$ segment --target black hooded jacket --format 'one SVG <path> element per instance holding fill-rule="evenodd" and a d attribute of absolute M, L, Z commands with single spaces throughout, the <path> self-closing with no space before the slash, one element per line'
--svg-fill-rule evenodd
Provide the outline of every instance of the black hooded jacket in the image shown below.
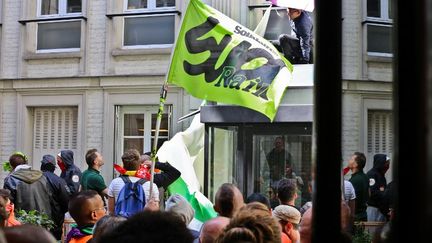
<path fill-rule="evenodd" d="M 63 150 L 65 151 L 61 151 L 61 157 L 65 165 L 66 169 L 66 170 L 62 172 L 60 177 L 64 179 L 66 182 L 70 190 L 71 195 L 78 193 L 80 185 L 82 174 L 81 170 L 76 166 L 74 164 L 74 156 L 73 151 L 69 150 Z"/>
<path fill-rule="evenodd" d="M 376 207 L 386 216 L 388 212 L 388 202 L 384 196 L 385 190 L 387 186 L 387 182 L 384 174 L 384 170 L 385 164 L 387 160 L 387 156 L 384 154 L 376 154 L 374 157 L 373 168 L 366 173 L 369 179 L 370 196 L 368 201 L 368 205 L 371 206 Z"/>

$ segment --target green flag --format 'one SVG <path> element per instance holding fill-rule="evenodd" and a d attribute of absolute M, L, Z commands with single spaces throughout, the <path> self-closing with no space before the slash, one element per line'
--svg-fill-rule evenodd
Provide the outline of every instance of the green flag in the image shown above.
<path fill-rule="evenodd" d="M 252 31 L 198 0 L 191 0 L 185 13 L 172 58 L 167 80 L 170 83 L 183 87 L 193 96 L 202 99 L 243 106 L 261 112 L 273 121 L 279 105 L 290 80 L 291 80 L 292 66 L 276 49 L 272 44 Z"/>

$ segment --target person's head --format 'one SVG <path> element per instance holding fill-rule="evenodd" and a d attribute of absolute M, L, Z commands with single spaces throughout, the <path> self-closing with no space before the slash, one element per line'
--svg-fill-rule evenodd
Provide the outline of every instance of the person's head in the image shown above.
<path fill-rule="evenodd" d="M 293 203 L 297 197 L 297 181 L 294 179 L 282 179 L 278 184 L 278 197 L 281 202 L 281 204 L 292 205 L 293 207 Z"/>
<path fill-rule="evenodd" d="M 389 169 L 390 163 L 390 159 L 387 155 L 383 154 L 375 154 L 374 157 L 373 165 L 373 169 L 375 169 L 379 171 L 384 175 L 387 171 Z"/>
<path fill-rule="evenodd" d="M 285 142 L 283 137 L 281 136 L 278 137 L 277 136 L 274 142 L 274 146 L 276 151 L 282 151 L 285 147 Z"/>
<path fill-rule="evenodd" d="M 215 198 L 215 203 L 214 208 L 217 213 L 221 216 L 231 218 L 244 204 L 243 196 L 240 191 L 235 185 L 228 183 L 223 183 L 220 187 L 216 193 Z"/>
<path fill-rule="evenodd" d="M 262 203 L 258 202 L 253 202 L 246 204 L 239 210 L 239 214 L 240 212 L 243 213 L 254 212 L 255 215 L 260 215 L 264 216 L 267 215 L 271 215 L 271 211 L 267 206 Z"/>
<path fill-rule="evenodd" d="M 77 194 L 69 201 L 69 205 L 68 209 L 71 216 L 76 222 L 78 226 L 90 225 L 95 223 L 106 214 L 106 210 L 104 206 L 104 203 L 100 195 L 96 191 L 90 190 L 82 191 Z"/>
<path fill-rule="evenodd" d="M 355 170 L 362 171 L 366 164 L 366 158 L 364 154 L 360 152 L 355 152 L 350 159 L 348 163 L 348 167 L 352 170 Z"/>
<path fill-rule="evenodd" d="M 143 163 L 147 161 L 151 161 L 151 156 L 147 154 L 142 154 L 140 157 L 140 162 Z"/>
<path fill-rule="evenodd" d="M 103 235 L 100 242 L 109 243 L 131 243 L 142 242 L 145 238 L 145 242 L 165 242 L 188 243 L 193 242 L 193 237 L 182 220 L 174 214 L 169 212 L 155 211 L 145 211 L 136 214 L 120 225 L 118 226 L 116 230 Z"/>
<path fill-rule="evenodd" d="M 217 217 L 211 219 L 204 223 L 199 236 L 200 243 L 214 243 L 218 237 L 223 231 L 225 227 L 229 224 L 230 220 L 229 218 L 223 217 Z"/>
<path fill-rule="evenodd" d="M 283 232 L 287 234 L 288 236 L 292 235 L 292 231 L 298 229 L 298 225 L 300 224 L 301 217 L 301 213 L 295 208 L 291 206 L 285 205 L 279 205 L 272 212 L 273 216 L 279 223 Z"/>
<path fill-rule="evenodd" d="M 29 224 L 23 224 L 23 225 L 11 227 L 4 228 L 4 234 L 6 239 L 8 243 L 19 243 L 23 242 L 30 243 L 38 243 L 42 242 L 51 243 L 55 243 L 57 242 L 53 235 L 48 231 L 42 227 Z"/>
<path fill-rule="evenodd" d="M 9 158 L 9 162 L 13 169 L 20 165 L 27 164 L 28 162 L 27 156 L 21 152 L 14 152 Z"/>
<path fill-rule="evenodd" d="M 246 202 L 248 204 L 253 202 L 257 202 L 261 203 L 266 206 L 268 210 L 271 210 L 271 207 L 269 199 L 267 197 L 260 193 L 254 193 L 247 197 Z"/>
<path fill-rule="evenodd" d="M 262 204 L 257 202 L 244 207 L 234 216 L 226 227 L 224 231 L 218 238 L 216 242 L 222 243 L 259 242 L 280 242 L 280 229 L 277 222 L 272 217 L 266 207 Z"/>
<path fill-rule="evenodd" d="M 57 163 L 62 171 L 66 170 L 74 164 L 74 154 L 72 150 L 62 150 L 57 156 Z"/>
<path fill-rule="evenodd" d="M 126 221 L 126 218 L 119 216 L 117 216 L 105 215 L 97 221 L 94 227 L 93 234 L 93 243 L 101 243 L 103 242 L 99 240 L 103 235 L 113 231 L 121 224 L 125 221 Z"/>
<path fill-rule="evenodd" d="M 7 220 L 8 219 L 11 212 L 11 211 L 8 206 L 10 203 L 10 191 L 7 189 L 0 189 L 0 227 L 3 227 L 4 225 L 5 220 Z"/>
<path fill-rule="evenodd" d="M 312 235 L 312 210 L 313 210 L 311 206 L 303 215 L 300 224 L 300 230 L 299 228 L 300 238 L 302 243 L 309 243 L 313 241 L 311 241 Z"/>
<path fill-rule="evenodd" d="M 124 168 L 131 171 L 136 170 L 138 169 L 140 164 L 141 164 L 140 159 L 140 155 L 137 149 L 129 149 L 123 154 L 121 158 L 123 163 Z"/>
<path fill-rule="evenodd" d="M 99 153 L 97 149 L 89 149 L 86 153 L 85 157 L 87 165 L 91 168 L 99 169 L 104 163 L 102 155 Z"/>
<path fill-rule="evenodd" d="M 174 194 L 167 199 L 165 209 L 167 212 L 171 212 L 178 215 L 187 226 L 192 220 L 194 218 L 195 212 L 194 210 L 188 201 L 182 196 L 178 194 Z"/>
<path fill-rule="evenodd" d="M 286 160 L 285 167 L 285 175 L 290 176 L 293 174 L 293 165 L 290 160 Z"/>
<path fill-rule="evenodd" d="M 42 157 L 41 164 L 41 168 L 40 166 L 41 171 L 45 171 L 54 172 L 56 167 L 56 160 L 54 156 L 47 154 Z"/>
<path fill-rule="evenodd" d="M 293 8 L 288 8 L 287 11 L 287 13 L 290 19 L 293 20 L 300 16 L 302 12 L 302 10 Z"/>

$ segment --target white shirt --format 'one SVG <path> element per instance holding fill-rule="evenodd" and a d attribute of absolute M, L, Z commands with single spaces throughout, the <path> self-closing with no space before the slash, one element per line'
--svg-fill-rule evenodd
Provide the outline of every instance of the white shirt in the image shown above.
<path fill-rule="evenodd" d="M 114 197 L 116 202 L 121 189 L 122 189 L 125 184 L 122 178 L 119 177 L 112 180 L 108 188 L 108 196 L 110 197 Z M 149 200 L 150 196 L 150 182 L 148 181 L 142 185 L 145 194 L 145 198 L 146 204 Z M 155 183 L 153 183 L 153 191 L 152 196 L 155 200 L 155 201 L 159 201 L 159 192 L 157 187 Z M 129 176 L 129 178 L 133 183 L 137 182 L 140 178 L 132 176 Z"/>
<path fill-rule="evenodd" d="M 344 198 L 347 202 L 356 198 L 355 190 L 352 184 L 352 183 L 347 180 L 344 180 Z"/>

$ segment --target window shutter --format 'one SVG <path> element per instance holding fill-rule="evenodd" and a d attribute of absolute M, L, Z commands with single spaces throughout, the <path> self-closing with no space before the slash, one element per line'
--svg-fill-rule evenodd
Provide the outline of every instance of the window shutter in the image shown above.
<path fill-rule="evenodd" d="M 368 110 L 368 118 L 367 145 L 368 153 L 374 155 L 372 154 L 380 153 L 391 154 L 393 149 L 392 146 L 393 134 L 393 130 L 392 123 L 393 123 L 391 111 L 373 110 Z"/>
<path fill-rule="evenodd" d="M 77 107 L 58 107 L 54 108 L 34 108 L 34 149 L 50 150 L 53 149 L 57 150 L 66 149 L 74 150 L 77 149 L 78 115 L 78 111 Z"/>

